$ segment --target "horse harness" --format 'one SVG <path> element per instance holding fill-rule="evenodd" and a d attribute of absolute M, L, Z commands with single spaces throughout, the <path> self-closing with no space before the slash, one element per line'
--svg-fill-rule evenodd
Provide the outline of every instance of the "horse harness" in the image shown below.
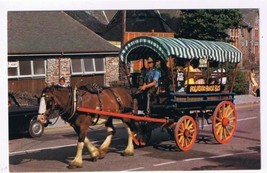
<path fill-rule="evenodd" d="M 91 87 L 90 85 L 81 86 L 80 89 L 91 93 L 94 94 L 96 94 L 99 102 L 99 105 L 98 110 L 103 110 L 103 102 L 101 96 L 102 91 L 105 90 L 109 90 L 115 98 L 119 106 L 119 110 L 122 110 L 123 109 L 122 102 L 121 98 L 114 92 L 112 88 L 108 87 L 103 88 L 98 85 L 94 83 Z M 92 125 L 96 125 L 100 117 L 100 115 L 97 115 L 96 121 L 94 121 Z M 81 101 L 80 99 L 79 101 Z"/>

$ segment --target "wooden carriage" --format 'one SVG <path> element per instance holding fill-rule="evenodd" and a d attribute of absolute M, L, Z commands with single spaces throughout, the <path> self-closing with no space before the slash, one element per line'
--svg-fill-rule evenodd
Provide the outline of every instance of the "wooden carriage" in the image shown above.
<path fill-rule="evenodd" d="M 140 114 L 110 112 L 79 107 L 77 111 L 121 118 L 132 119 L 131 131 L 134 143 L 138 146 L 145 146 L 150 139 L 152 130 L 157 127 L 166 128 L 169 133 L 174 138 L 179 149 L 183 151 L 186 151 L 191 149 L 197 138 L 199 127 L 204 126 L 204 120 L 211 121 L 213 134 L 217 142 L 223 144 L 229 142 L 233 136 L 237 126 L 237 112 L 234 103 L 235 97 L 235 93 L 232 92 L 236 76 L 237 66 L 242 57 L 242 53 L 236 48 L 230 44 L 225 42 L 205 41 L 189 39 L 175 38 L 165 38 L 144 36 L 133 39 L 126 43 L 122 48 L 119 55 L 126 68 L 130 67 L 132 61 L 141 60 L 145 65 L 145 61 L 148 57 L 152 57 L 158 61 L 160 65 L 161 77 L 159 84 L 158 91 L 151 102 L 151 114 L 147 114 L 143 113 L 142 108 L 144 111 L 143 103 L 139 104 Z M 184 62 L 183 72 L 184 80 L 187 81 L 191 78 L 195 80 L 203 79 L 204 83 L 200 84 L 185 82 L 182 85 L 177 83 L 177 65 L 181 66 L 181 62 Z M 129 79 L 132 91 L 137 88 L 142 84 L 142 73 L 136 73 L 126 76 L 133 76 L 132 80 Z M 190 70 L 190 63 L 195 60 L 200 61 L 201 70 L 197 72 Z M 214 62 L 220 65 L 214 67 Z M 178 87 L 183 87 L 183 90 L 178 90 Z M 225 82 L 226 77 L 228 82 Z"/>
<path fill-rule="evenodd" d="M 237 114 L 234 102 L 235 93 L 232 92 L 236 76 L 237 66 L 242 57 L 242 53 L 236 48 L 230 44 L 225 42 L 205 41 L 189 39 L 175 38 L 145 37 L 138 37 L 126 43 L 122 48 L 120 52 L 120 57 L 125 66 L 129 67 L 133 61 L 140 60 L 145 64 L 145 59 L 152 57 L 160 62 L 161 77 L 159 91 L 155 96 L 151 105 L 151 114 L 147 115 L 139 114 L 140 117 L 144 116 L 150 118 L 161 120 L 161 127 L 166 127 L 169 133 L 173 135 L 177 145 L 180 149 L 185 151 L 190 149 L 195 142 L 199 126 L 204 124 L 199 123 L 200 118 L 212 121 L 212 128 L 215 139 L 220 143 L 227 143 L 232 138 L 237 126 Z M 193 84 L 185 83 L 181 86 L 185 88 L 180 92 L 178 89 L 176 65 L 182 62 L 188 67 L 193 60 L 201 61 L 200 64 L 201 72 L 195 72 L 188 70 L 184 70 L 184 80 L 191 78 L 196 80 L 202 78 L 205 84 Z M 141 121 L 135 122 L 137 129 L 134 133 L 135 141 L 136 145 L 145 145 L 148 141 L 150 137 L 154 122 L 145 120 L 137 119 Z M 141 73 L 134 73 L 135 78 L 131 80 L 134 88 L 142 84 L 141 80 L 143 78 Z M 220 65 L 216 67 L 212 66 L 213 61 Z M 210 83 L 211 79 L 215 79 L 215 83 Z M 227 78 L 227 83 L 221 82 Z M 225 69 L 218 72 L 216 69 Z"/>

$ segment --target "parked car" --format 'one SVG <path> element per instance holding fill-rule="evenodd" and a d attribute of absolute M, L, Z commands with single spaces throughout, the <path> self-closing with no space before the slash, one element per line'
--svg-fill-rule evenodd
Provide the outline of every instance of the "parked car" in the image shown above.
<path fill-rule="evenodd" d="M 38 122 L 37 119 L 38 112 L 39 108 L 38 104 L 34 105 L 20 105 L 13 94 L 9 92 L 8 96 L 8 100 L 9 120 L 9 134 L 22 133 L 27 132 L 31 137 L 36 138 L 34 137 L 39 137 L 43 134 L 44 130 L 44 125 Z"/>

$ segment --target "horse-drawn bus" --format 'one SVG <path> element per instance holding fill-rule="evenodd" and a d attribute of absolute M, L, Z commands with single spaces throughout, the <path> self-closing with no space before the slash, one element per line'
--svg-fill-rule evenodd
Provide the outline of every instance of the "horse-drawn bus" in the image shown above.
<path fill-rule="evenodd" d="M 234 98 L 235 94 L 232 92 L 236 77 L 237 65 L 241 60 L 242 54 L 239 50 L 230 44 L 224 42 L 206 41 L 176 38 L 142 37 L 138 37 L 126 43 L 122 48 L 119 55 L 121 60 L 125 65 L 126 69 L 135 61 L 141 61 L 142 66 L 131 74 L 127 74 L 130 82 L 130 90 L 122 87 L 96 87 L 80 86 L 76 88 L 65 88 L 53 86 L 44 89 L 40 103 L 39 120 L 44 123 L 52 117 L 61 116 L 66 122 L 70 123 L 78 135 L 78 140 L 76 157 L 69 163 L 69 168 L 82 167 L 82 150 L 85 144 L 94 160 L 105 156 L 115 131 L 112 122 L 112 118 L 119 118 L 124 122 L 128 135 L 128 144 L 123 153 L 125 155 L 134 155 L 134 149 L 133 143 L 138 146 L 143 146 L 148 144 L 153 129 L 157 127 L 166 128 L 173 137 L 179 149 L 183 151 L 190 150 L 196 141 L 199 127 L 203 126 L 204 120 L 212 123 L 212 132 L 217 142 L 223 144 L 229 142 L 233 136 L 237 125 L 237 114 L 234 102 Z M 96 124 L 100 118 L 105 118 L 108 136 L 98 150 L 87 137 L 88 127 L 90 125 Z M 151 93 L 144 89 L 140 93 L 140 88 L 144 88 L 146 81 L 146 74 L 149 59 L 153 59 L 158 78 L 153 88 L 155 92 Z M 152 75 L 152 82 L 155 77 Z"/>

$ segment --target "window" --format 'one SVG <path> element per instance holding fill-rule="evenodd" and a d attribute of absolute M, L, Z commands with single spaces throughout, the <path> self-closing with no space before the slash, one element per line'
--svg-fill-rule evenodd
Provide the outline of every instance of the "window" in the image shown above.
<path fill-rule="evenodd" d="M 45 77 L 46 71 L 45 66 L 46 68 L 46 61 L 43 59 L 36 59 L 34 60 L 12 60 L 8 62 L 8 77 L 11 78 L 15 78 L 32 77 Z"/>
<path fill-rule="evenodd" d="M 78 59 L 72 59 L 71 62 L 71 69 L 72 75 L 79 75 L 94 74 L 98 74 L 105 73 L 105 67 L 104 58 L 80 58 Z"/>

